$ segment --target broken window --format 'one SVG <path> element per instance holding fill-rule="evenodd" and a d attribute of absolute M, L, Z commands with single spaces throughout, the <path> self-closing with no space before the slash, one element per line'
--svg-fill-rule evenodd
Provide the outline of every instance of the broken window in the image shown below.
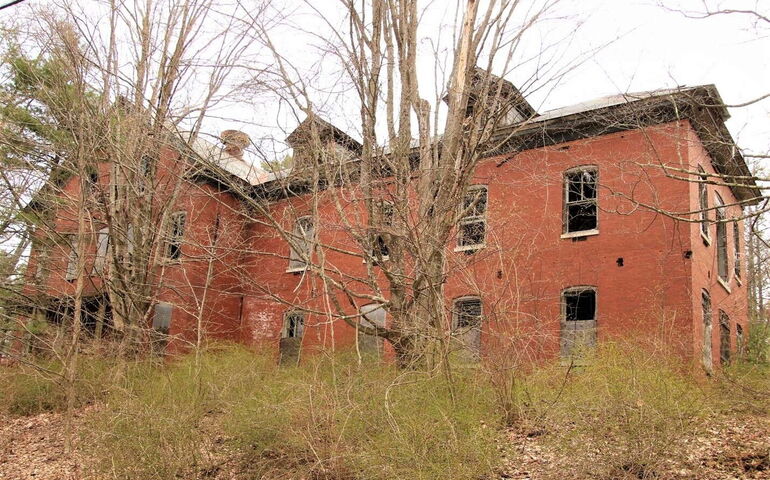
<path fill-rule="evenodd" d="M 304 334 L 305 316 L 303 312 L 299 311 L 290 311 L 285 314 L 284 319 L 284 324 L 281 333 L 281 338 L 279 343 L 280 361 L 281 364 L 296 364 L 299 360 L 303 334 Z"/>
<path fill-rule="evenodd" d="M 109 246 L 109 229 L 106 227 L 100 230 L 97 235 L 96 256 L 94 262 L 94 274 L 99 275 L 104 274 L 104 268 L 106 263 Z"/>
<path fill-rule="evenodd" d="M 486 227 L 486 212 L 488 195 L 486 186 L 477 185 L 469 187 L 463 199 L 462 208 L 460 219 L 458 225 L 458 248 L 462 250 L 474 250 L 484 245 L 485 241 Z"/>
<path fill-rule="evenodd" d="M 186 217 L 186 212 L 177 212 L 171 215 L 170 220 L 169 233 L 166 248 L 166 258 L 170 260 L 178 260 L 181 256 L 181 250 L 185 227 Z"/>
<path fill-rule="evenodd" d="M 597 172 L 595 168 L 580 168 L 569 171 L 565 174 L 565 199 L 564 222 L 564 233 L 570 233 L 597 230 Z"/>
<path fill-rule="evenodd" d="M 464 297 L 454 301 L 452 312 L 452 325 L 453 333 L 467 353 L 471 354 L 472 358 L 476 358 L 480 353 L 481 334 L 482 324 L 482 303 L 480 298 L 476 297 Z"/>
<path fill-rule="evenodd" d="M 738 219 L 734 219 L 733 225 L 734 259 L 734 275 L 739 279 L 741 275 L 741 237 L 740 224 Z"/>
<path fill-rule="evenodd" d="M 596 346 L 596 314 L 597 310 L 596 291 L 594 287 L 574 287 L 562 291 L 562 316 L 560 342 L 560 349 L 562 358 L 569 358 L 579 354 L 586 349 Z"/>
<path fill-rule="evenodd" d="M 698 184 L 699 204 L 700 228 L 702 235 L 710 240 L 708 224 L 708 199 L 707 186 L 705 182 L 707 182 L 708 178 L 703 168 L 699 165 L 698 168 L 700 184 Z"/>
<path fill-rule="evenodd" d="M 67 234 L 65 237 L 69 248 L 68 259 L 65 275 L 65 280 L 70 281 L 74 280 L 77 276 L 78 262 L 78 247 L 77 236 L 74 234 Z"/>
<path fill-rule="evenodd" d="M 720 332 L 720 361 L 724 366 L 730 362 L 730 333 L 729 316 L 724 311 L 720 310 L 719 312 Z"/>
<path fill-rule="evenodd" d="M 382 201 L 377 204 L 375 212 L 376 217 L 375 224 L 375 228 L 380 226 L 380 230 L 392 227 L 394 216 L 394 205 L 390 202 Z M 390 252 L 386 239 L 388 234 L 382 231 L 373 235 L 371 255 L 376 265 L 381 261 L 388 260 Z"/>
<path fill-rule="evenodd" d="M 743 357 L 745 348 L 743 328 L 740 324 L 736 324 L 736 340 L 737 354 L 739 358 Z"/>
<path fill-rule="evenodd" d="M 705 288 L 702 292 L 702 310 L 703 332 L 702 361 L 703 365 L 707 372 L 711 372 L 713 366 L 712 359 L 712 320 L 711 301 L 709 292 Z"/>
<path fill-rule="evenodd" d="M 314 232 L 314 223 L 311 217 L 307 216 L 296 219 L 293 234 L 291 241 L 290 254 L 289 271 L 301 270 L 306 268 L 306 259 L 310 257 L 312 243 Z"/>
<path fill-rule="evenodd" d="M 717 257 L 718 275 L 721 280 L 725 282 L 728 280 L 728 268 L 727 245 L 727 229 L 725 209 L 723 199 L 716 193 L 715 198 L 716 215 Z"/>
<path fill-rule="evenodd" d="M 85 194 L 88 195 L 93 194 L 98 184 L 99 176 L 97 170 L 93 168 L 89 168 L 87 172 L 85 188 L 86 188 Z"/>
<path fill-rule="evenodd" d="M 295 338 L 297 339 L 302 338 L 304 331 L 304 314 L 301 312 L 291 312 L 285 315 L 284 328 L 282 334 L 282 338 Z"/>

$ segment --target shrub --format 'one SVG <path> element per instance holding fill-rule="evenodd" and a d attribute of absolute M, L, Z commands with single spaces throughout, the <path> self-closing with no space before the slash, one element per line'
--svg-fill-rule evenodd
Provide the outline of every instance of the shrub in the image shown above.
<path fill-rule="evenodd" d="M 579 368 L 564 382 L 563 370 L 552 368 L 551 376 L 543 375 L 547 370 L 539 373 L 531 382 L 544 398 L 537 413 L 548 417 L 548 440 L 569 464 L 564 466 L 560 475 L 568 472 L 575 478 L 654 478 L 667 462 L 684 454 L 684 441 L 697 431 L 697 420 L 706 412 L 704 395 L 683 366 L 634 346 L 604 343 L 590 358 L 586 366 Z M 564 386 L 563 390 L 553 390 L 561 381 Z"/>

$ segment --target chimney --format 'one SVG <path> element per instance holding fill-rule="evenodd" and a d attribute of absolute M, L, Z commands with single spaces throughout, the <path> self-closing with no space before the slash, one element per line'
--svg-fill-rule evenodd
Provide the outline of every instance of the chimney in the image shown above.
<path fill-rule="evenodd" d="M 226 130 L 221 132 L 220 137 L 221 140 L 224 145 L 224 151 L 234 157 L 242 160 L 244 149 L 250 145 L 251 141 L 249 136 L 243 132 L 236 130 Z"/>

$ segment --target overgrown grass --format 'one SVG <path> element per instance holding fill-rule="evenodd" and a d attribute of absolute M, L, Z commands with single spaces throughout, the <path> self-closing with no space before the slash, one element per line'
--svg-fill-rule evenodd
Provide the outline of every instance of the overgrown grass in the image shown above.
<path fill-rule="evenodd" d="M 62 375 L 63 369 L 61 363 L 53 360 L 47 360 L 29 364 L 18 364 L 11 366 L 0 366 L 0 389 L 2 400 L 0 404 L 0 413 L 18 416 L 25 416 L 46 412 L 61 411 L 66 408 L 65 386 Z M 102 399 L 110 382 L 106 380 L 115 365 L 114 361 L 94 357 L 85 359 L 78 369 L 75 384 L 75 405 L 79 407 Z"/>
<path fill-rule="evenodd" d="M 490 370 L 466 368 L 454 372 L 452 389 L 442 374 L 400 370 L 390 365 L 371 362 L 359 365 L 355 358 L 343 355 L 310 357 L 299 367 L 277 367 L 273 361 L 236 346 L 221 346 L 164 364 L 149 361 L 119 362 L 93 358 L 82 359 L 76 391 L 79 405 L 98 400 L 100 405 L 89 413 L 80 445 L 98 478 L 137 479 L 208 478 L 220 470 L 228 472 L 223 478 L 254 479 L 494 479 L 501 460 L 497 447 L 509 423 L 539 437 L 564 463 L 553 478 L 653 478 L 685 453 L 687 439 L 701 431 L 701 420 L 710 415 L 743 414 L 770 415 L 770 370 L 765 366 L 734 364 L 716 379 L 698 378 L 688 367 L 629 346 L 603 345 L 583 367 L 568 369 L 556 363 L 528 370 L 505 369 L 514 379 L 490 379 Z M 0 369 L 0 403 L 5 413 L 30 414 L 64 408 L 64 395 L 54 376 L 40 376 L 40 371 L 18 366 Z"/>
<path fill-rule="evenodd" d="M 318 356 L 299 367 L 281 368 L 236 346 L 204 355 L 197 361 L 193 356 L 166 368 L 140 371 L 141 378 L 127 378 L 123 385 L 114 387 L 104 407 L 92 417 L 88 450 L 99 462 L 99 470 L 117 478 L 166 479 L 210 467 L 217 459 L 206 458 L 213 431 L 223 433 L 230 450 L 238 456 L 244 478 L 386 479 L 485 478 L 496 466 L 496 411 L 488 391 L 470 375 L 456 380 L 454 402 L 442 376 L 413 372 L 403 372 L 389 366 L 373 364 L 359 366 L 353 359 L 342 356 L 331 358 Z"/>

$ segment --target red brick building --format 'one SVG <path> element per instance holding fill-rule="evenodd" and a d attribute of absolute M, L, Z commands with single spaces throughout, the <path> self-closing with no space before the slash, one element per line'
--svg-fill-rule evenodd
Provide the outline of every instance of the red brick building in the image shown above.
<path fill-rule="evenodd" d="M 526 358 L 554 358 L 574 353 L 576 346 L 628 337 L 663 345 L 710 368 L 739 350 L 748 333 L 742 207 L 755 204 L 760 195 L 724 123 L 729 115 L 713 85 L 608 97 L 538 114 L 523 99 L 495 135 L 500 147 L 477 166 L 468 192 L 472 201 L 458 220 L 456 240 L 447 246 L 446 307 L 454 330 L 469 350 L 482 353 L 497 348 Z M 207 167 L 184 177 L 184 188 L 161 203 L 173 205 L 163 222 L 164 241 L 152 266 L 154 287 L 146 322 L 172 335 L 172 350 L 208 337 L 232 339 L 293 358 L 299 350 L 357 347 L 387 353 L 387 342 L 360 335 L 329 305 L 345 305 L 349 316 L 366 313 L 370 322 L 388 322 L 387 305 L 381 310 L 375 302 L 358 299 L 354 307 L 343 293 L 330 291 L 310 273 L 297 249 L 305 248 L 304 237 L 323 245 L 323 262 L 345 278 L 363 277 L 387 263 L 387 246 L 376 236 L 377 262 L 357 244 L 348 227 L 357 214 L 342 220 L 339 188 L 313 195 L 299 185 L 288 189 L 292 177 L 255 171 L 240 158 L 245 139 L 230 131 L 223 150 L 199 140 L 191 153 L 163 149 L 154 181 L 170 183 L 177 164 L 204 159 Z M 44 297 L 50 320 L 66 311 L 66 299 L 74 293 L 71 244 L 63 240 L 31 253 L 28 293 Z M 110 310 L 101 280 L 107 240 L 94 239 L 88 246 L 86 294 L 91 318 Z M 321 121 L 316 126 L 325 145 L 354 163 L 361 145 L 340 130 Z M 75 211 L 61 206 L 52 229 L 61 234 L 74 231 Z M 92 183 L 107 188 L 111 183 L 109 165 L 104 163 Z M 63 195 L 76 199 L 81 181 L 72 177 L 62 186 Z M 297 154 L 303 149 L 302 126 L 287 139 Z M 296 232 L 296 244 L 291 249 L 286 232 Z"/>

